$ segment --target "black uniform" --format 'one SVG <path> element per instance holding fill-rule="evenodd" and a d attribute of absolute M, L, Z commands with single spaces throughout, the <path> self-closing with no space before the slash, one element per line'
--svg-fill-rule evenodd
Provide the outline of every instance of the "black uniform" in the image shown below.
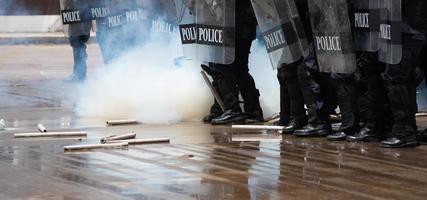
<path fill-rule="evenodd" d="M 402 50 L 403 54 L 401 62 L 395 65 L 389 64 L 386 65 L 385 72 L 382 76 L 385 83 L 388 96 L 390 100 L 391 109 L 393 114 L 394 122 L 391 135 L 389 135 L 388 139 L 382 142 L 382 147 L 397 147 L 414 146 L 418 144 L 417 139 L 417 130 L 415 117 L 416 107 L 415 68 L 421 52 L 426 43 L 425 34 L 427 30 L 427 14 L 425 11 L 427 8 L 427 2 L 422 1 L 402 0 L 402 10 L 403 22 L 401 26 L 402 32 Z"/>
<path fill-rule="evenodd" d="M 363 75 L 366 81 L 367 92 L 366 96 L 365 125 L 359 132 L 352 136 L 347 137 L 347 141 L 376 141 L 382 139 L 385 133 L 389 130 L 392 123 L 390 120 L 391 113 L 389 105 L 389 101 L 381 75 L 385 69 L 385 64 L 378 61 L 378 53 L 366 52 L 357 52 L 357 64 Z"/>
<path fill-rule="evenodd" d="M 336 99 L 341 112 L 342 118 L 341 124 L 338 132 L 328 136 L 327 138 L 330 140 L 345 140 L 347 136 L 354 135 L 359 129 L 359 120 L 360 122 L 359 113 L 357 100 L 356 89 L 356 82 L 354 74 L 349 74 L 331 73 L 331 83 L 333 86 L 333 88 L 336 92 Z M 353 6 L 352 8 L 351 2 L 348 2 L 349 8 L 349 13 L 354 13 L 352 12 Z M 350 20 L 351 24 L 355 21 Z"/>
<path fill-rule="evenodd" d="M 216 85 L 219 93 L 225 105 L 225 112 L 223 115 L 212 120 L 212 124 L 221 124 L 244 120 L 245 118 L 252 119 L 256 121 L 263 121 L 263 116 L 259 101 L 260 94 L 255 85 L 254 79 L 249 73 L 248 63 L 251 45 L 256 36 L 256 27 L 257 23 L 250 0 L 236 0 L 236 36 L 235 51 L 236 53 L 234 62 L 230 65 L 216 64 L 211 64 L 212 68 L 217 74 L 214 85 Z M 245 115 L 242 114 L 239 104 L 238 95 L 239 91 L 243 99 Z"/>
<path fill-rule="evenodd" d="M 316 73 L 317 68 L 317 64 L 313 49 L 311 49 L 309 56 L 293 63 L 287 63 L 278 69 L 278 77 L 281 88 L 281 105 L 286 106 L 286 93 L 284 93 L 285 87 L 288 93 L 290 101 L 290 112 L 292 120 L 286 126 L 283 132 L 288 133 L 294 132 L 295 135 L 299 136 L 322 135 L 328 134 L 330 129 L 327 117 L 327 113 L 325 105 L 320 97 L 321 96 L 319 84 L 314 81 L 312 73 Z M 311 43 L 313 38 L 311 29 L 308 8 L 307 0 L 296 0 L 295 2 L 304 26 L 308 42 Z M 287 118 L 281 113 L 281 121 L 285 122 Z M 304 104 L 307 106 L 308 115 L 306 115 Z"/>

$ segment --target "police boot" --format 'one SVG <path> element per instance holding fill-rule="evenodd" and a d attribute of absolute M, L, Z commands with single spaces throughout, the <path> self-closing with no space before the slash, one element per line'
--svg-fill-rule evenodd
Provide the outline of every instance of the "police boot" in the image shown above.
<path fill-rule="evenodd" d="M 318 112 L 318 106 L 315 104 L 309 104 L 311 105 L 306 105 L 307 107 L 309 121 L 308 125 L 305 126 L 294 131 L 294 135 L 297 136 L 303 137 L 324 136 L 329 135 L 331 131 L 331 127 L 329 123 L 324 119 L 322 119 L 326 117 L 325 116 L 321 116 L 320 112 Z"/>
<path fill-rule="evenodd" d="M 356 134 L 347 136 L 346 140 L 349 142 L 377 142 L 381 140 L 381 136 L 380 136 L 378 131 L 375 131 L 366 126 L 359 131 Z"/>
<path fill-rule="evenodd" d="M 347 139 L 345 138 L 355 135 L 356 132 L 355 129 L 351 128 L 352 129 L 343 130 L 336 132 L 327 136 L 327 140 L 334 141 L 343 141 Z"/>
<path fill-rule="evenodd" d="M 415 134 L 410 134 L 412 135 L 400 136 L 394 136 L 382 141 L 380 147 L 387 148 L 398 148 L 411 147 L 415 147 L 419 145 L 419 143 L 417 139 L 417 135 Z"/>
<path fill-rule="evenodd" d="M 400 82 L 394 84 L 392 80 L 386 79 L 386 88 L 389 95 L 390 103 L 394 118 L 394 123 L 391 136 L 387 139 L 381 142 L 380 147 L 388 148 L 392 148 L 413 147 L 419 145 L 416 130 L 412 122 L 414 120 L 411 118 L 415 117 L 415 113 L 411 107 L 411 103 L 410 96 L 408 90 L 405 85 Z"/>
<path fill-rule="evenodd" d="M 234 111 L 230 109 L 231 110 L 226 110 L 222 115 L 216 118 L 212 119 L 211 123 L 213 124 L 211 125 L 220 125 L 236 123 L 244 123 L 247 117 L 247 116 L 242 113 L 243 112 Z"/>
<path fill-rule="evenodd" d="M 290 134 L 294 133 L 295 130 L 303 128 L 306 124 L 307 126 L 307 122 L 306 120 L 304 121 L 299 120 L 295 119 L 292 119 L 288 124 L 284 125 L 284 126 L 283 130 L 282 130 L 284 134 Z"/>
<path fill-rule="evenodd" d="M 204 117 L 203 120 L 204 123 L 211 123 L 211 122 L 213 119 L 218 117 L 222 115 L 223 112 L 222 111 L 218 103 L 217 102 L 216 100 L 215 102 L 212 106 L 209 114 Z"/>

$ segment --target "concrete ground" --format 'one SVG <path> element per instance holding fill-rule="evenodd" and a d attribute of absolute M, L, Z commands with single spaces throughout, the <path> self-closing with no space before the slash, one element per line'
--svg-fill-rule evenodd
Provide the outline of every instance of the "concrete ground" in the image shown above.
<path fill-rule="evenodd" d="M 362 143 L 328 142 L 320 138 L 298 138 L 262 132 L 237 132 L 226 126 L 211 126 L 196 122 L 187 122 L 171 125 L 137 125 L 109 127 L 101 119 L 82 118 L 74 114 L 73 96 L 77 86 L 62 82 L 72 71 L 71 49 L 66 45 L 34 45 L 32 46 L 0 46 L 0 116 L 6 120 L 7 129 L 0 132 L 0 199 L 45 199 L 49 200 L 64 199 L 425 199 L 427 192 L 427 146 L 422 146 L 412 149 L 380 149 L 376 143 Z M 133 132 L 140 138 L 167 137 L 171 139 L 171 144 L 137 145 L 122 149 L 84 151 L 73 153 L 64 153 L 63 145 L 97 143 L 102 136 Z M 88 137 L 80 141 L 76 138 L 51 138 L 17 139 L 12 137 L 14 133 L 36 131 L 37 123 L 43 123 L 50 131 L 81 130 L 88 132 Z M 90 75 L 95 67 L 102 67 L 102 60 L 96 45 L 89 45 L 90 62 Z M 281 138 L 281 142 L 274 140 L 261 140 L 253 142 L 235 141 L 253 136 L 263 138 Z M 420 117 L 420 126 L 425 123 Z"/>

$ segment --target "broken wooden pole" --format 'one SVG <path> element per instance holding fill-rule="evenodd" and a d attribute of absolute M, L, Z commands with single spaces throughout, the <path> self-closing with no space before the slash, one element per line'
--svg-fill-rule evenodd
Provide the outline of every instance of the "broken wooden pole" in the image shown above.
<path fill-rule="evenodd" d="M 107 125 L 112 126 L 123 125 L 138 124 L 138 122 L 139 121 L 135 120 L 131 119 L 133 120 L 108 120 L 106 123 Z"/>
<path fill-rule="evenodd" d="M 278 126 L 262 125 L 232 125 L 233 130 L 234 129 L 238 129 L 253 130 L 265 130 L 282 131 L 284 128 L 284 126 Z"/>
<path fill-rule="evenodd" d="M 75 151 L 82 150 L 99 149 L 117 148 L 122 148 L 128 146 L 128 143 L 115 143 L 113 144 L 92 144 L 80 145 L 76 145 L 64 146 L 64 151 Z"/>
<path fill-rule="evenodd" d="M 107 144 L 124 143 L 128 143 L 129 145 L 146 144 L 163 143 L 169 143 L 170 141 L 170 139 L 168 138 L 151 138 L 149 139 L 137 139 L 119 140 L 110 140 L 106 141 Z"/>
<path fill-rule="evenodd" d="M 103 143 L 103 144 L 107 142 L 107 141 L 116 140 L 120 140 L 133 139 L 137 136 L 136 135 L 135 133 L 127 133 L 129 134 L 115 135 L 106 137 L 101 139 L 101 143 Z"/>
<path fill-rule="evenodd" d="M 85 132 L 51 132 L 47 133 L 20 133 L 14 134 L 14 137 L 17 138 L 34 137 L 72 137 L 87 136 L 87 133 Z"/>
<path fill-rule="evenodd" d="M 39 125 L 38 123 L 38 130 L 43 133 L 46 133 L 47 131 L 47 130 L 44 126 L 44 125 L 40 123 Z"/>

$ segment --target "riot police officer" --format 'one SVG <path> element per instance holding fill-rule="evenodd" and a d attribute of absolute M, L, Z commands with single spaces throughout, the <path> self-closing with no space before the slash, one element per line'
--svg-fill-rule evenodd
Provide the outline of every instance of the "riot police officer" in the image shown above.
<path fill-rule="evenodd" d="M 284 132 L 292 132 L 297 136 L 325 136 L 329 134 L 331 130 L 328 116 L 330 109 L 324 100 L 327 86 L 323 84 L 326 83 L 323 75 L 319 73 L 315 53 L 313 46 L 313 33 L 310 24 L 310 14 L 308 8 L 308 4 L 306 0 L 297 0 L 295 2 L 302 21 L 308 42 L 310 44 L 309 55 L 295 63 L 278 70 L 279 74 L 284 73 L 283 78 L 286 80 L 287 86 L 291 101 L 291 112 L 293 120 L 284 128 Z M 304 103 L 307 106 L 307 115 L 305 114 Z"/>
<path fill-rule="evenodd" d="M 417 129 L 415 115 L 416 111 L 415 84 L 415 72 L 416 62 L 421 54 L 422 49 L 425 47 L 426 43 L 425 33 L 427 32 L 427 15 L 425 11 L 427 8 L 427 2 L 423 1 L 402 0 L 401 8 L 392 7 L 393 12 L 398 11 L 400 8 L 402 12 L 402 22 L 398 28 L 397 31 L 401 31 L 401 38 L 391 38 L 392 41 L 401 41 L 402 58 L 397 64 L 391 63 L 386 63 L 385 73 L 382 75 L 390 102 L 391 108 L 393 114 L 394 122 L 391 133 L 386 140 L 381 142 L 381 147 L 409 147 L 418 145 L 417 136 Z M 388 33 L 395 31 L 392 26 L 390 32 L 387 29 L 382 30 L 381 37 L 389 39 L 392 35 Z"/>
<path fill-rule="evenodd" d="M 89 8 L 89 4 L 85 1 L 75 0 L 60 0 L 60 4 L 62 12 L 61 13 L 65 29 L 69 28 L 68 29 L 69 42 L 72 48 L 73 52 L 73 58 L 74 62 L 73 69 L 73 74 L 65 81 L 84 81 L 87 76 L 87 58 L 86 45 L 90 37 L 90 33 L 92 26 L 90 19 L 84 19 L 85 11 Z M 72 14 L 67 14 L 68 11 L 78 12 L 81 17 L 78 18 L 68 17 Z M 73 21 L 75 19 L 78 21 Z"/>
<path fill-rule="evenodd" d="M 256 19 L 254 15 L 250 0 L 236 0 L 236 22 L 235 59 L 233 63 L 229 65 L 219 64 L 212 64 L 213 70 L 219 74 L 216 78 L 218 90 L 224 102 L 225 110 L 221 116 L 212 119 L 211 124 L 225 124 L 235 122 L 241 122 L 247 119 L 254 122 L 258 121 L 263 121 L 263 115 L 259 100 L 260 93 L 256 87 L 254 79 L 249 73 L 248 63 L 251 45 L 256 36 Z M 238 95 L 239 91 L 244 101 L 244 109 L 245 113 L 242 113 L 239 103 Z"/>

